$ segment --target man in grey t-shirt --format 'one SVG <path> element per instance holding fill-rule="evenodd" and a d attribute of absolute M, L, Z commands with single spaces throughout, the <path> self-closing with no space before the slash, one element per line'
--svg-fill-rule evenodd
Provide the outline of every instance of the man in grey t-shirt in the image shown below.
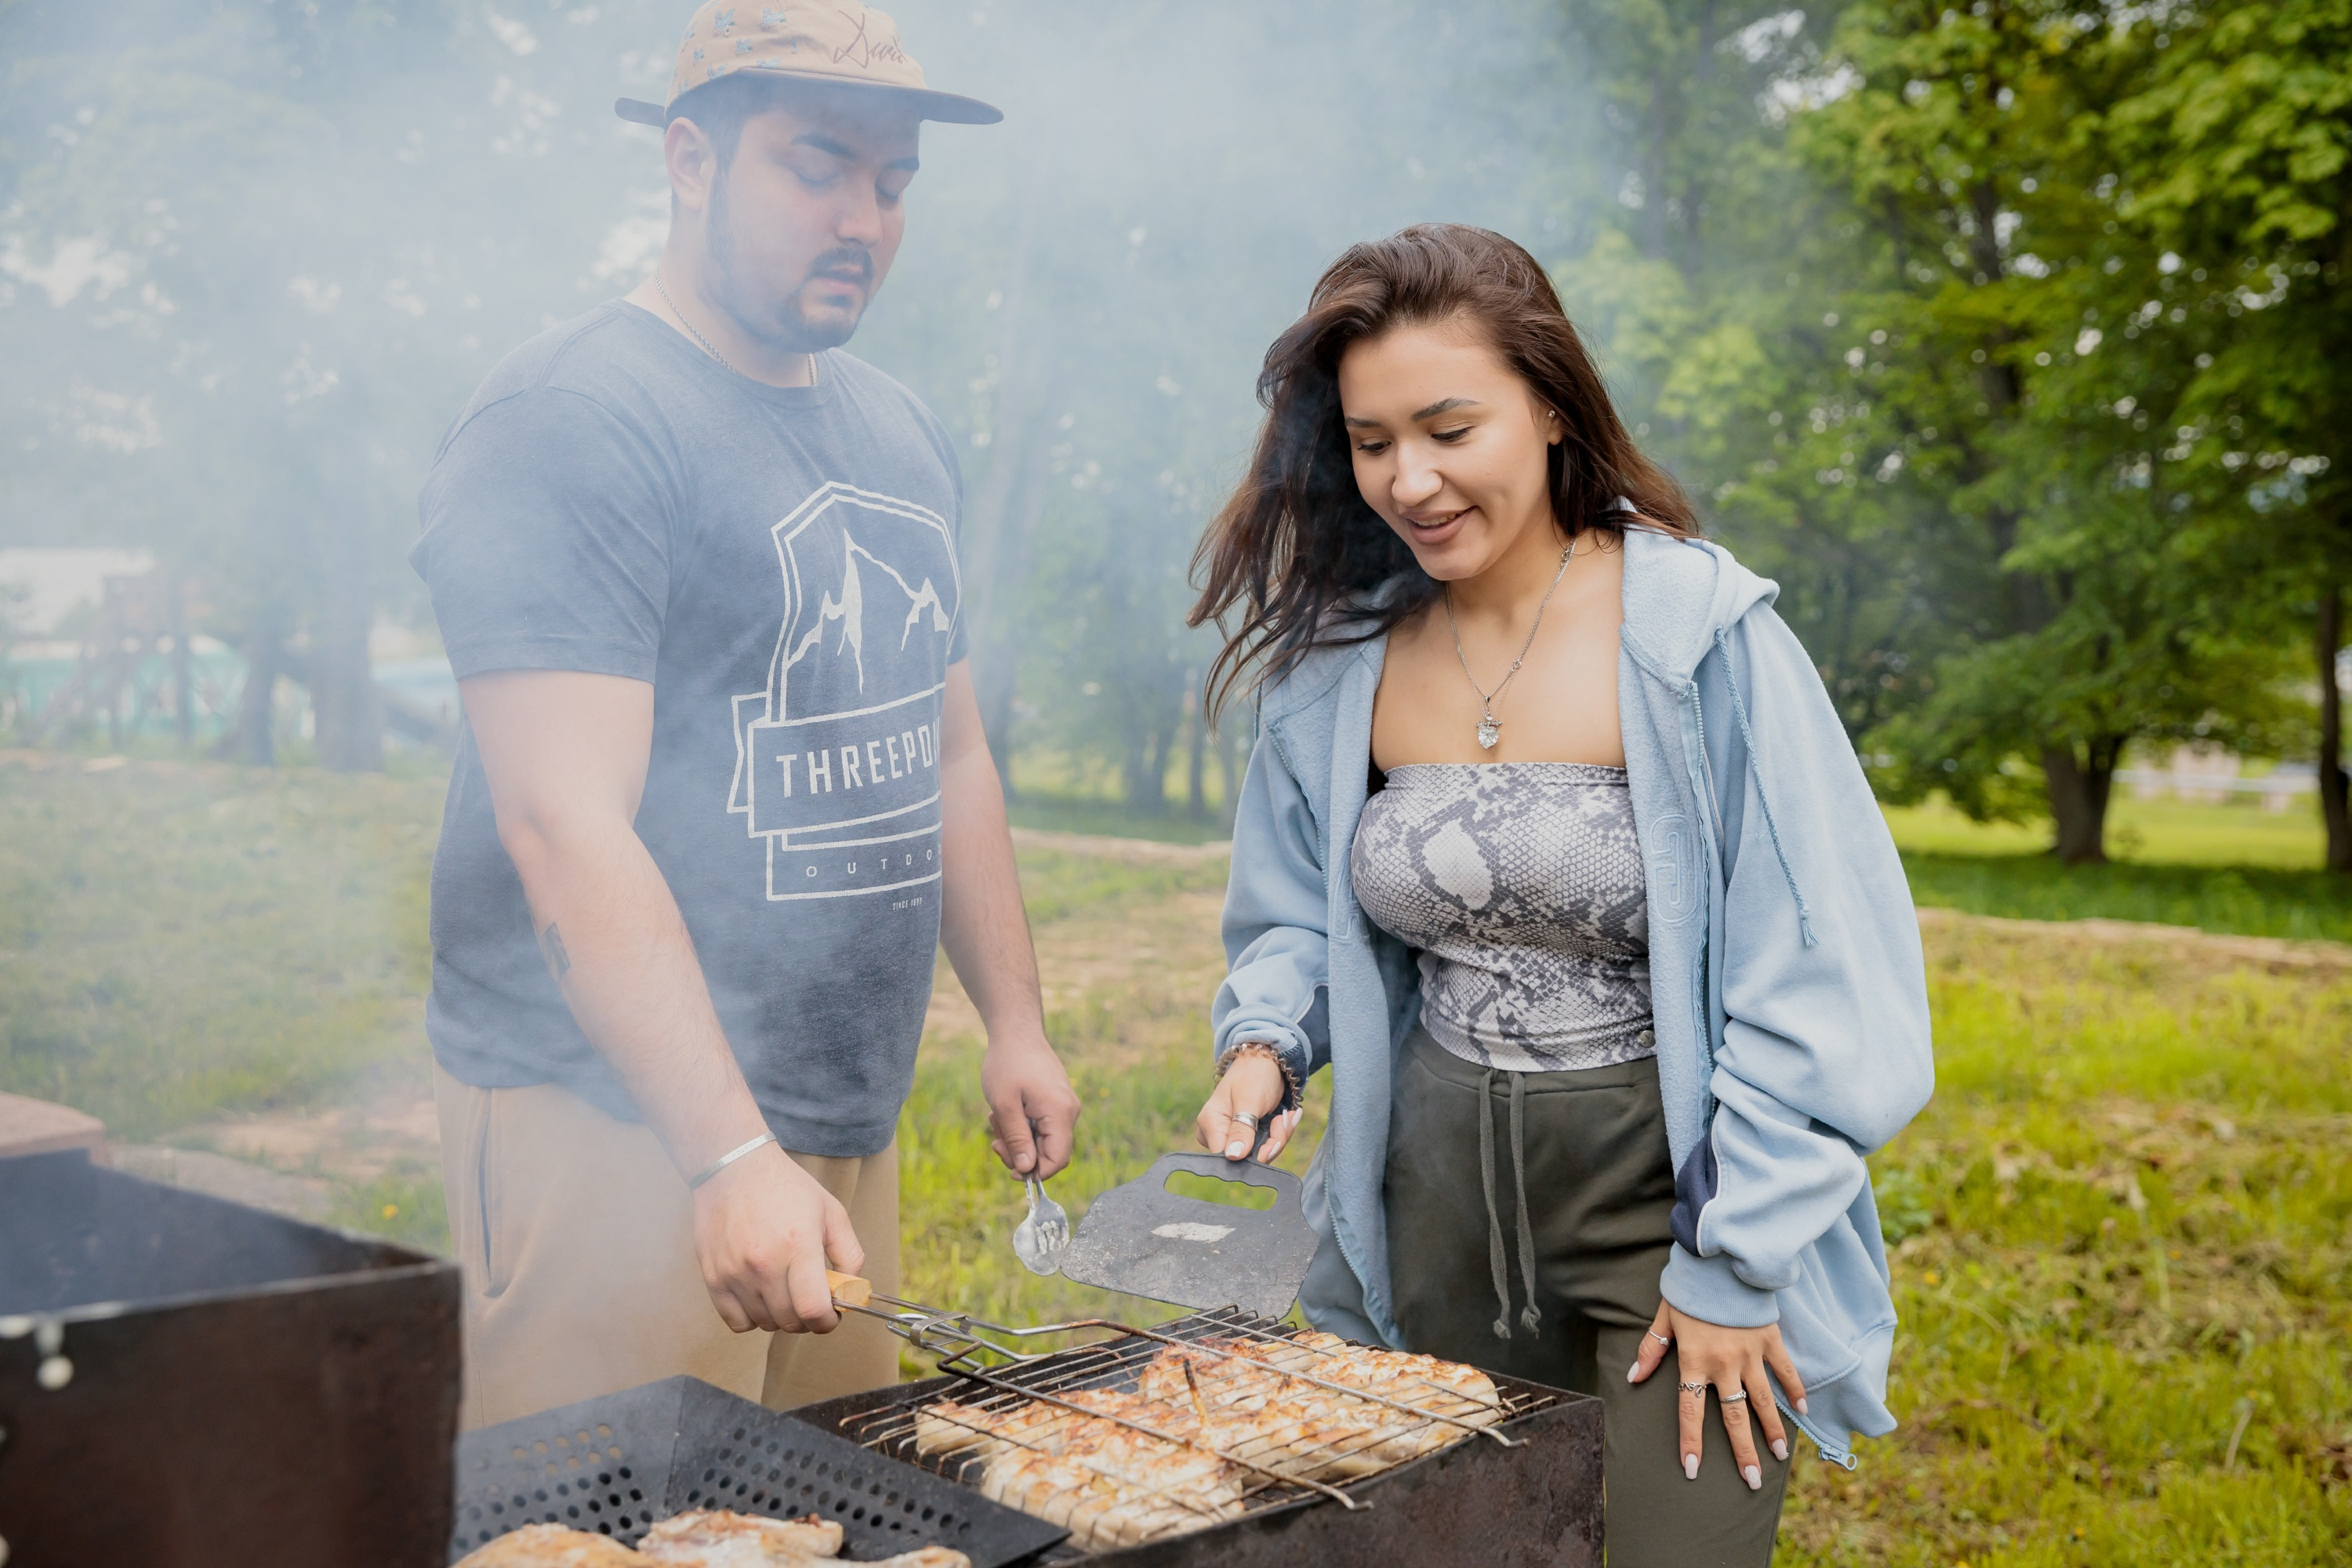
<path fill-rule="evenodd" d="M 842 351 L 896 254 L 922 118 L 992 122 L 988 106 L 929 89 L 881 12 L 792 0 L 781 6 L 703 5 L 687 34 L 667 109 L 623 102 L 622 113 L 664 126 L 674 225 L 656 272 L 634 292 L 530 342 L 496 367 L 445 440 L 425 489 L 415 564 L 429 584 L 468 719 L 434 868 L 432 1034 L 453 1237 L 466 1274 L 469 1427 L 685 1372 L 782 1406 L 892 1380 L 896 1344 L 867 1321 L 814 1348 L 836 1324 L 826 1266 L 896 1289 L 896 1122 L 909 1086 L 938 946 L 944 943 L 990 1034 L 982 1079 L 999 1154 L 1014 1171 L 1049 1176 L 1067 1163 L 1077 1102 L 1046 1039 L 1001 795 L 964 662 L 955 451 L 935 417 L 902 386 Z"/>

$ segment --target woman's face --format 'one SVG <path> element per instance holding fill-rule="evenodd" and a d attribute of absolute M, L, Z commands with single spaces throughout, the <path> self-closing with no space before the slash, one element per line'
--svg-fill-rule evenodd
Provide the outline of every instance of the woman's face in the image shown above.
<path fill-rule="evenodd" d="M 1564 436 L 1559 419 L 1466 321 L 1402 326 L 1349 346 L 1337 371 L 1341 410 L 1350 444 L 1355 476 L 1364 500 L 1405 541 L 1426 573 L 1442 582 L 1477 577 L 1514 550 L 1539 542 L 1546 552 L 1558 548 L 1548 485 L 1547 448 Z"/>

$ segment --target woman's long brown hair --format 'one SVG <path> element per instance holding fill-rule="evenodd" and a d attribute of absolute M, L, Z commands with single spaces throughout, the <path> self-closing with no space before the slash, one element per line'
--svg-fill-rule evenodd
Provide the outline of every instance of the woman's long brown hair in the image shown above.
<path fill-rule="evenodd" d="M 1462 320 L 1474 326 L 1564 423 L 1565 439 L 1549 447 L 1549 499 L 1565 538 L 1593 529 L 1621 535 L 1629 523 L 1687 538 L 1699 532 L 1695 512 L 1678 485 L 1637 449 L 1542 267 L 1519 245 L 1487 230 L 1455 225 L 1421 225 L 1348 249 L 1318 281 L 1306 313 L 1269 347 L 1257 385 L 1267 413 L 1245 478 L 1205 532 L 1194 558 L 1194 580 L 1202 589 L 1187 624 L 1216 623 L 1228 640 L 1208 673 L 1213 710 L 1247 684 L 1284 672 L 1311 647 L 1371 641 L 1428 605 L 1440 592 L 1404 543 L 1360 495 L 1339 405 L 1336 372 L 1348 347 L 1399 326 Z M 1394 577 L 1402 588 L 1375 606 L 1364 595 Z"/>

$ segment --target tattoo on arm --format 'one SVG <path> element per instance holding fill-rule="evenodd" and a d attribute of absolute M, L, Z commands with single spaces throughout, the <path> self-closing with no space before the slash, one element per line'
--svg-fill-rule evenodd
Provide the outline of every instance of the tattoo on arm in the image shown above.
<path fill-rule="evenodd" d="M 541 935 L 541 945 L 543 955 L 552 975 L 560 982 L 572 966 L 557 924 L 551 921 Z"/>

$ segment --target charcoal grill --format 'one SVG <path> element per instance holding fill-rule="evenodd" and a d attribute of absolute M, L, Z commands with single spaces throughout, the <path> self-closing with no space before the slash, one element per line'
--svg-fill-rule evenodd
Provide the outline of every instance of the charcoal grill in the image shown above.
<path fill-rule="evenodd" d="M 179 1568 L 239 1568 L 259 1561 L 313 1568 L 436 1568 L 447 1539 L 459 1373 L 458 1281 L 456 1266 L 380 1241 L 300 1223 L 93 1165 L 79 1150 L 0 1160 L 0 1528 L 9 1568 L 80 1568 L 162 1563 Z"/>
<path fill-rule="evenodd" d="M 1220 1453 L 1259 1472 L 1239 1515 L 1142 1544 L 1090 1553 L 1067 1542 L 1046 1552 L 1041 1562 L 1118 1564 L 1119 1568 L 1187 1568 L 1197 1563 L 1295 1568 L 1301 1563 L 1348 1563 L 1351 1568 L 1418 1567 L 1433 1561 L 1572 1568 L 1601 1561 L 1601 1406 L 1600 1401 L 1491 1373 L 1500 1407 L 1493 1425 L 1468 1426 L 1450 1446 L 1357 1481 L 1336 1480 L 1328 1465 L 1337 1453 Z M 1100 1320 L 1016 1331 L 878 1297 L 873 1313 L 938 1357 L 947 1375 L 801 1407 L 794 1415 L 869 1450 L 976 1489 L 983 1461 L 952 1454 L 920 1454 L 916 1444 L 917 1419 L 948 1403 L 1000 1410 L 1034 1399 L 1050 1405 L 1076 1389 L 1132 1390 L 1142 1368 L 1171 1343 L 1212 1355 L 1216 1342 L 1284 1339 L 1286 1325 L 1233 1308 L 1194 1313 L 1150 1330 Z M 1108 1339 L 1041 1355 L 1024 1352 L 1007 1340 L 1088 1330 L 1108 1331 Z M 1434 1401 L 1399 1418 L 1437 1421 Z"/>
<path fill-rule="evenodd" d="M 800 1420 L 771 1411 L 694 1378 L 679 1376 L 469 1433 L 457 1443 L 457 1528 L 447 1553 L 452 1561 L 524 1524 L 544 1521 L 602 1533 L 632 1546 L 659 1520 L 698 1508 L 789 1519 L 813 1512 L 843 1524 L 845 1558 L 881 1558 L 935 1542 L 964 1552 L 977 1568 L 995 1568 L 1031 1558 L 1068 1532 Z"/>

